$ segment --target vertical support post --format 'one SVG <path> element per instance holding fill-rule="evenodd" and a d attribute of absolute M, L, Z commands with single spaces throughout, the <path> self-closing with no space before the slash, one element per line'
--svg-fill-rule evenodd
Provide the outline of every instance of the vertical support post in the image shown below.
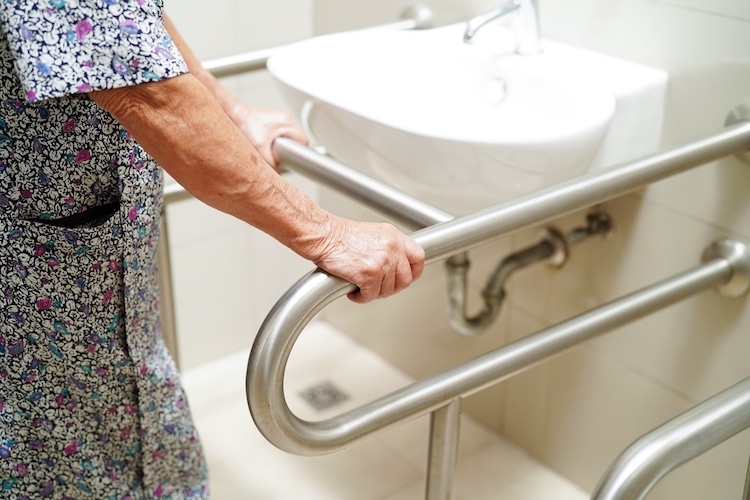
<path fill-rule="evenodd" d="M 454 483 L 459 441 L 462 398 L 456 398 L 447 405 L 436 410 L 431 414 L 426 493 L 425 496 L 426 500 L 454 500 Z"/>

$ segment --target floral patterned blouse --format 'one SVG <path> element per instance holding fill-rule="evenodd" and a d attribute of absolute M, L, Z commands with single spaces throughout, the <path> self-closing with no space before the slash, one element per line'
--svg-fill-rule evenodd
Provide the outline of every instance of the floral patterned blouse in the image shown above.
<path fill-rule="evenodd" d="M 117 499 L 162 498 L 204 498 L 207 494 L 206 466 L 178 375 L 160 334 L 155 264 L 160 220 L 162 182 L 160 169 L 115 120 L 85 95 L 88 91 L 126 86 L 173 77 L 188 71 L 163 26 L 160 0 L 0 0 L 0 498 Z"/>

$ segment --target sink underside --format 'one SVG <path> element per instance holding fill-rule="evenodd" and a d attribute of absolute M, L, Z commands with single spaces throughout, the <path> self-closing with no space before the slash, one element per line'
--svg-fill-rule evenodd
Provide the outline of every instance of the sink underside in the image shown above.
<path fill-rule="evenodd" d="M 463 25 L 456 25 L 431 30 L 409 31 L 366 30 L 316 38 L 293 45 L 269 59 L 268 66 L 289 103 L 318 140 L 335 158 L 360 168 L 443 209 L 460 215 L 580 174 L 590 166 L 605 137 L 616 108 L 615 93 L 588 76 L 586 52 L 545 41 L 543 55 L 521 56 L 513 54 L 513 41 L 509 31 L 499 27 L 474 46 L 462 43 Z"/>

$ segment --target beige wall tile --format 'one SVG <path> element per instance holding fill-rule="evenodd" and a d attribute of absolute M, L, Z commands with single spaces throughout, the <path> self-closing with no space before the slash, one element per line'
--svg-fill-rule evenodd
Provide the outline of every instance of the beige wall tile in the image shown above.
<path fill-rule="evenodd" d="M 747 194 L 747 188 L 750 184 L 750 168 L 744 163 L 733 157 L 725 159 L 683 174 L 674 178 L 655 184 L 646 191 L 646 199 L 673 208 L 688 217 L 697 219 L 705 223 L 717 226 L 728 232 L 739 234 L 750 240 L 750 200 Z M 750 75 L 748 75 L 748 85 L 750 85 Z"/>
<path fill-rule="evenodd" d="M 165 9 L 187 42 L 198 57 L 202 59 L 217 57 L 230 54 L 236 50 L 237 38 L 231 20 L 236 18 L 235 0 L 219 0 L 212 2 L 202 2 L 186 0 L 166 0 Z"/>
<path fill-rule="evenodd" d="M 178 248 L 228 233 L 235 233 L 244 227 L 242 222 L 208 206 L 193 198 L 189 198 L 169 204 L 165 210 L 169 231 L 170 243 L 173 249 Z"/>
<path fill-rule="evenodd" d="M 611 359 L 585 347 L 580 347 L 551 361 L 549 368 L 549 395 L 547 419 L 545 430 L 545 449 L 539 457 L 567 477 L 586 489 L 592 490 L 607 466 L 620 451 L 645 432 L 689 407 L 689 402 L 656 384 L 644 376 L 615 363 Z"/>
<path fill-rule="evenodd" d="M 502 433 L 534 456 L 540 457 L 547 449 L 545 432 L 548 415 L 550 376 L 549 362 L 545 362 L 516 375 L 502 383 L 505 390 L 505 403 L 502 424 Z M 512 319 L 511 329 L 513 340 L 519 339 L 543 329 L 544 325 L 536 319 L 532 318 L 521 312 L 514 310 L 508 314 Z"/>
<path fill-rule="evenodd" d="M 200 2 L 193 0 L 166 0 L 166 9 L 198 57 L 204 59 L 226 56 L 246 51 L 275 46 L 306 38 L 312 35 L 312 0 L 278 0 L 274 2 L 247 2 L 239 0 L 222 0 L 210 2 Z"/>
<path fill-rule="evenodd" d="M 436 25 L 459 21 L 494 8 L 499 4 L 495 1 L 489 0 L 427 0 L 420 2 L 414 2 L 406 0 L 382 0 L 378 2 L 356 2 L 341 0 L 314 0 L 314 20 L 315 32 L 319 34 L 373 26 L 397 21 L 405 9 L 416 4 L 427 6 L 432 10 Z"/>
<path fill-rule="evenodd" d="M 271 2 L 249 2 L 242 0 L 235 0 L 236 16 L 231 19 L 235 31 L 239 50 L 252 50 L 286 44 L 312 36 L 312 16 L 313 0 L 275 0 Z"/>
<path fill-rule="evenodd" d="M 178 349 L 181 369 L 192 367 L 238 350 L 249 350 L 252 339 L 252 324 L 259 325 L 259 313 L 251 294 L 250 282 L 252 271 L 247 257 L 252 251 L 247 232 L 239 231 L 213 237 L 172 250 L 173 291 L 176 305 L 176 326 L 178 334 Z"/>

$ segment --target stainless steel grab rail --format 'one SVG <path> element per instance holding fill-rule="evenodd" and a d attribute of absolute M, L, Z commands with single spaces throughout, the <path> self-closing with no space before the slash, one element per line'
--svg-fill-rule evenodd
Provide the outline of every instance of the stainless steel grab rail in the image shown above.
<path fill-rule="evenodd" d="M 725 127 L 722 131 L 694 141 L 627 164 L 589 173 L 533 193 L 456 218 L 413 233 L 414 237 L 426 251 L 428 262 L 433 262 L 470 249 L 512 231 L 537 224 L 609 200 L 716 159 L 750 149 L 750 115 Z M 274 146 L 284 168 L 308 172 L 313 169 L 325 170 L 341 164 L 312 150 L 287 139 L 278 139 Z M 399 202 L 390 192 L 369 194 L 368 202 L 387 210 L 389 202 Z M 350 190 L 349 184 L 357 179 L 336 180 L 335 175 L 325 176 L 318 177 L 331 187 Z M 360 180 L 367 177 L 356 175 Z M 414 212 L 415 219 L 420 213 Z"/>
<path fill-rule="evenodd" d="M 328 156 L 287 138 L 278 138 L 273 145 L 283 169 L 293 171 L 349 196 L 392 221 L 400 223 L 414 229 L 419 229 L 452 220 L 454 216 L 369 176 Z"/>
<path fill-rule="evenodd" d="M 592 496 L 593 500 L 640 500 L 669 472 L 750 427 L 750 381 L 749 377 L 690 409 L 640 438 L 619 455 L 599 482 Z M 743 499 L 747 499 L 750 493 L 746 488 Z M 749 470 L 746 482 L 750 480 Z"/>
<path fill-rule="evenodd" d="M 320 422 L 303 421 L 292 413 L 286 403 L 283 388 L 284 371 L 295 341 L 309 321 L 329 303 L 353 290 L 354 286 L 318 270 L 303 278 L 280 299 L 268 315 L 257 336 L 249 358 L 246 379 L 246 391 L 249 408 L 257 427 L 270 442 L 288 452 L 304 455 L 332 453 L 369 436 L 432 411 L 432 438 L 427 490 L 429 499 L 449 497 L 453 481 L 444 477 L 455 459 L 455 450 L 434 441 L 455 434 L 450 429 L 458 425 L 456 406 L 461 397 L 473 393 L 606 331 L 641 317 L 714 285 L 733 296 L 747 291 L 749 262 L 743 246 L 743 257 L 731 264 L 724 258 L 715 259 L 693 270 L 593 310 L 431 378 L 416 383 L 345 414 Z M 414 233 L 413 237 L 425 250 L 428 263 L 469 249 L 502 234 L 608 200 L 688 169 L 733 153 L 745 154 L 750 147 L 750 122 L 743 112 L 738 119 L 735 115 L 723 132 L 619 167 L 588 174 L 521 198 L 442 223 Z M 280 139 L 274 146 L 284 165 L 311 167 L 317 154 Z M 445 455 L 434 460 L 432 450 L 437 450 Z M 735 245 L 723 241 L 717 247 L 727 248 Z M 336 188 L 335 175 L 327 181 Z"/>
<path fill-rule="evenodd" d="M 707 262 L 691 270 L 585 313 L 474 359 L 443 373 L 418 382 L 362 407 L 322 422 L 307 422 L 296 417 L 288 408 L 283 391 L 283 377 L 286 364 L 294 343 L 304 327 L 335 295 L 344 295 L 349 288 L 348 283 L 333 279 L 318 270 L 301 280 L 279 300 L 266 319 L 251 351 L 246 380 L 247 397 L 251 412 L 259 429 L 268 440 L 285 451 L 303 455 L 317 455 L 337 451 L 373 433 L 435 410 L 453 399 L 476 392 L 536 363 L 602 333 L 658 310 L 711 287 L 746 277 L 739 275 L 750 270 L 750 262 L 746 248 L 730 241 L 721 241 L 713 246 Z"/>
<path fill-rule="evenodd" d="M 422 415 L 433 412 L 432 450 L 440 450 L 446 455 L 429 463 L 436 468 L 428 471 L 428 499 L 449 498 L 451 481 L 444 478 L 446 472 L 444 464 L 455 460 L 455 448 L 449 454 L 446 446 L 438 441 L 457 432 L 450 432 L 457 424 L 455 404 L 462 397 L 479 391 L 596 336 L 668 306 L 713 286 L 722 286 L 734 281 L 747 284 L 750 270 L 750 255 L 744 245 L 722 239 L 706 251 L 704 264 L 681 274 L 604 305 L 462 364 L 438 375 L 422 380 L 351 411 L 323 421 L 310 422 L 300 419 L 289 409 L 284 396 L 283 379 L 287 361 L 295 341 L 311 318 L 337 295 L 345 292 L 348 287 L 342 282 L 332 289 L 329 277 L 318 271 L 301 280 L 279 300 L 266 319 L 251 351 L 246 380 L 246 392 L 251 413 L 258 429 L 274 445 L 285 451 L 301 455 L 317 455 L 335 452 L 363 439 Z"/>

